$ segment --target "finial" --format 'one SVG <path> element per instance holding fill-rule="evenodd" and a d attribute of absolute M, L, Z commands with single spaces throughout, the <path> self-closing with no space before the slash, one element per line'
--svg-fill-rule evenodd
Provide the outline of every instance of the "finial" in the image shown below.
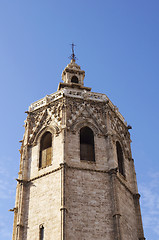
<path fill-rule="evenodd" d="M 70 57 L 69 58 L 75 61 L 77 59 L 74 52 L 74 47 L 77 46 L 73 43 L 71 44 L 72 48 L 72 53 Z"/>

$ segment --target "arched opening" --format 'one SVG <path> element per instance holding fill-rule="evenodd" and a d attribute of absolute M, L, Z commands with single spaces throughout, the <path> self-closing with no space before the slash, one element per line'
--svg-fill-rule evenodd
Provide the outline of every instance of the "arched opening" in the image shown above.
<path fill-rule="evenodd" d="M 116 144 L 116 148 L 117 154 L 118 163 L 119 173 L 120 173 L 124 176 L 125 176 L 124 165 L 123 152 L 120 144 L 117 140 Z"/>
<path fill-rule="evenodd" d="M 44 226 L 42 224 L 39 229 L 39 240 L 44 240 Z"/>
<path fill-rule="evenodd" d="M 41 139 L 40 146 L 40 153 L 39 168 L 41 168 L 51 165 L 52 155 L 52 134 L 50 132 L 46 132 L 46 134 L 45 132 Z"/>
<path fill-rule="evenodd" d="M 71 80 L 72 83 L 78 83 L 78 78 L 75 76 L 73 76 Z"/>
<path fill-rule="evenodd" d="M 95 161 L 95 157 L 94 144 L 94 135 L 92 130 L 88 127 L 83 127 L 82 129 L 81 127 L 80 134 L 80 159 L 83 160 L 91 161 Z"/>

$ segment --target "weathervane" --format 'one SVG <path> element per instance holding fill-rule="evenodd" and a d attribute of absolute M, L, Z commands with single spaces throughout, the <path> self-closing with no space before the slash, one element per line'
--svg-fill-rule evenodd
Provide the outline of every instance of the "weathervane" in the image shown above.
<path fill-rule="evenodd" d="M 77 46 L 73 43 L 71 44 L 72 48 L 72 53 L 70 57 L 69 58 L 75 61 L 77 59 L 74 52 L 74 47 Z"/>

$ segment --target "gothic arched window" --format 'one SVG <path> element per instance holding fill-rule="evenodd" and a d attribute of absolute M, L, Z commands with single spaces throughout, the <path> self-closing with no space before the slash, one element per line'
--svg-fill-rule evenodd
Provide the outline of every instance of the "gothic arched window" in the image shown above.
<path fill-rule="evenodd" d="M 118 163 L 119 173 L 120 173 L 124 176 L 125 176 L 124 165 L 123 152 L 120 144 L 117 140 L 116 144 L 116 148 L 117 154 Z"/>
<path fill-rule="evenodd" d="M 75 76 L 73 76 L 71 80 L 72 83 L 78 83 L 78 78 Z"/>
<path fill-rule="evenodd" d="M 40 155 L 39 164 L 39 168 L 41 168 L 51 165 L 52 155 L 52 134 L 50 132 L 46 132 L 42 137 L 40 143 Z"/>
<path fill-rule="evenodd" d="M 94 144 L 94 135 L 92 130 L 88 127 L 83 127 L 82 129 L 81 127 L 80 134 L 80 159 L 83 160 L 91 161 L 95 161 L 95 157 Z"/>

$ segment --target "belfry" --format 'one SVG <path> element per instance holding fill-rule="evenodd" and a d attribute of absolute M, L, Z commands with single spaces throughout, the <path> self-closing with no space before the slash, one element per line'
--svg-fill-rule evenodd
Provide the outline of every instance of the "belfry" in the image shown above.
<path fill-rule="evenodd" d="M 138 192 L 134 164 L 131 152 L 129 127 L 118 110 L 105 94 L 92 92 L 91 88 L 84 86 L 84 81 L 85 73 L 76 62 L 74 51 L 71 60 L 62 73 L 62 78 L 63 82 L 59 83 L 57 92 L 47 96 L 31 104 L 27 113 L 27 118 L 25 122 L 25 131 L 21 148 L 20 170 L 18 174 L 15 206 L 14 213 L 13 235 L 12 240 L 129 240 L 144 240 L 144 237 Z"/>

